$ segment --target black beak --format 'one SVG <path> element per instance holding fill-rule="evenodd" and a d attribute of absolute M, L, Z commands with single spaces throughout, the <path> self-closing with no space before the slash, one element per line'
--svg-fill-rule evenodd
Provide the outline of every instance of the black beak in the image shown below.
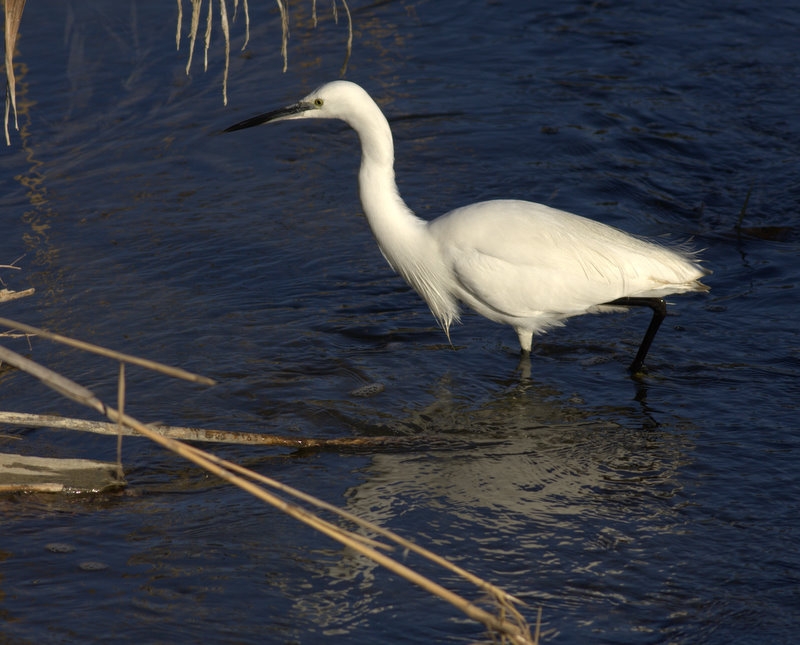
<path fill-rule="evenodd" d="M 260 115 L 253 117 L 235 124 L 225 129 L 224 132 L 230 132 L 248 128 L 289 117 L 311 109 L 311 105 L 302 102 L 282 108 Z"/>

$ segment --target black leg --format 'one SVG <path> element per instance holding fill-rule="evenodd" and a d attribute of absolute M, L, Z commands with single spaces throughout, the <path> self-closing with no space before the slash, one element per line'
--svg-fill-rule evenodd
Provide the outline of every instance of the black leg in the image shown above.
<path fill-rule="evenodd" d="M 640 371 L 653 340 L 662 322 L 666 316 L 666 303 L 663 298 L 647 297 L 624 297 L 605 304 L 630 307 L 631 306 L 645 306 L 653 309 L 653 316 L 633 362 L 628 369 L 633 375 Z"/>

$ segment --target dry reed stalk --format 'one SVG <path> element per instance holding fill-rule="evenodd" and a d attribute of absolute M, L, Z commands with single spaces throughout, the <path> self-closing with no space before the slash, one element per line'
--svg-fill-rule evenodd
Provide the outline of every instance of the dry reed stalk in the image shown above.
<path fill-rule="evenodd" d="M 223 104 L 227 107 L 227 88 L 230 60 L 230 36 L 229 23 L 227 14 L 226 1 L 224 0 L 220 0 L 220 22 L 223 33 L 225 48 L 225 66 L 223 78 Z"/>
<path fill-rule="evenodd" d="M 8 289 L 6 284 L 0 277 L 0 303 L 9 301 L 32 295 L 35 293 L 35 289 L 31 288 L 20 291 L 15 291 Z M 9 264 L 1 264 L 0 269 L 13 270 L 18 271 L 22 268 L 16 264 L 25 256 L 22 255 Z M 0 333 L 0 336 L 9 335 L 11 334 Z"/>
<path fill-rule="evenodd" d="M 225 53 L 225 64 L 223 78 L 223 103 L 227 106 L 227 90 L 230 62 L 230 22 L 228 17 L 226 0 L 219 0 L 220 24 L 223 34 Z M 190 72 L 199 26 L 203 0 L 191 0 L 192 10 L 189 32 L 190 41 L 188 58 L 186 68 L 186 75 Z M 208 9 L 204 39 L 204 71 L 208 70 L 208 53 L 210 45 L 213 23 L 213 0 L 208 0 Z M 180 49 L 181 32 L 183 15 L 182 6 L 182 0 L 178 0 L 178 9 L 176 39 L 176 48 Z M 249 40 L 249 8 L 245 0 L 243 7 L 245 15 L 246 33 L 244 48 Z M 238 8 L 238 0 L 234 0 L 234 16 Z M 284 39 L 289 38 L 284 31 Z M 280 0 L 277 0 L 280 8 Z"/>
<path fill-rule="evenodd" d="M 242 44 L 242 51 L 244 51 L 250 41 L 250 7 L 247 6 L 247 0 L 243 0 L 245 1 L 241 4 L 244 8 L 244 44 Z"/>
<path fill-rule="evenodd" d="M 412 551 L 440 566 L 447 569 L 469 581 L 488 594 L 504 607 L 510 607 L 513 612 L 518 614 L 513 607 L 513 603 L 524 604 L 522 601 L 501 589 L 461 568 L 461 567 L 415 543 L 406 539 L 390 530 L 362 518 L 313 496 L 266 476 L 243 467 L 237 464 L 212 455 L 207 455 L 216 463 L 224 468 L 251 478 L 260 483 L 269 486 L 319 508 L 332 513 L 363 528 L 376 533 L 394 542 L 405 550 Z"/>
<path fill-rule="evenodd" d="M 243 0 L 243 9 L 245 17 L 245 39 L 242 47 L 242 51 L 244 51 L 249 43 L 250 35 L 250 22 L 248 0 Z M 234 5 L 234 20 L 238 9 L 238 0 L 235 0 Z"/>
<path fill-rule="evenodd" d="M 456 448 L 469 449 L 478 446 L 497 445 L 498 441 L 491 439 L 483 441 L 461 441 L 449 435 L 439 436 L 418 436 L 390 435 L 324 438 L 295 436 L 201 428 L 170 426 L 160 423 L 149 423 L 149 427 L 164 436 L 182 441 L 247 445 L 301 450 L 330 449 L 372 450 L 385 449 L 420 449 L 435 450 L 441 448 L 449 450 Z M 118 424 L 85 419 L 7 411 L 0 411 L 0 424 L 42 428 L 61 429 L 115 436 L 120 433 Z M 120 431 L 125 436 L 139 436 L 137 432 L 124 426 Z"/>
<path fill-rule="evenodd" d="M 328 438 L 298 437 L 250 432 L 243 432 L 149 424 L 150 428 L 166 437 L 184 441 L 212 443 L 222 443 L 299 449 L 334 448 L 375 448 L 389 445 L 393 447 L 415 445 L 420 443 L 412 438 L 387 436 L 369 437 L 348 437 Z M 118 424 L 73 418 L 6 411 L 0 411 L 0 424 L 73 430 L 105 435 L 118 435 L 120 430 Z M 139 434 L 128 428 L 122 427 L 122 435 L 134 436 Z"/>
<path fill-rule="evenodd" d="M 26 0 L 4 0 L 5 26 L 4 30 L 5 42 L 5 64 L 7 83 L 4 124 L 6 144 L 10 146 L 10 137 L 8 127 L 10 115 L 13 109 L 15 129 L 19 130 L 17 114 L 15 78 L 13 67 L 13 56 L 19 31 L 19 27 Z M 220 21 L 225 47 L 225 64 L 223 78 L 223 103 L 227 106 L 228 98 L 227 93 L 230 64 L 230 25 L 225 0 L 219 0 Z M 288 53 L 289 21 L 288 0 L 276 0 L 281 18 L 282 37 L 281 42 L 281 54 L 283 62 L 283 72 L 288 71 Z M 190 72 L 200 19 L 202 0 L 192 0 L 192 14 L 189 31 L 190 35 L 189 53 L 186 68 L 186 75 Z M 353 27 L 352 16 L 346 0 L 340 0 L 348 20 L 348 35 L 345 59 L 339 74 L 344 77 L 352 53 L 353 35 Z M 211 40 L 213 21 L 213 0 L 209 0 L 204 43 L 204 71 L 208 70 L 208 52 Z M 177 0 L 176 48 L 180 49 L 182 22 L 183 18 L 182 0 Z M 243 1 L 243 12 L 245 16 L 245 39 L 242 50 L 246 48 L 250 38 L 250 21 L 248 1 Z M 332 0 L 332 9 L 334 18 L 338 24 L 338 13 L 336 0 Z M 316 0 L 313 1 L 313 21 L 317 25 Z M 234 0 L 234 18 L 238 7 L 238 0 Z"/>
<path fill-rule="evenodd" d="M 288 0 L 286 0 L 287 4 L 286 4 L 281 0 L 276 0 L 281 17 L 282 36 L 281 53 L 283 61 L 283 70 L 284 74 L 288 68 L 288 49 L 289 27 Z"/>
<path fill-rule="evenodd" d="M 349 62 L 352 50 L 353 30 L 352 16 L 346 0 L 341 0 L 348 22 L 348 37 L 345 60 L 340 71 L 340 76 L 344 76 Z M 335 22 L 338 24 L 338 14 L 336 0 L 332 0 L 332 10 Z M 316 15 L 313 21 L 316 27 Z"/>
<path fill-rule="evenodd" d="M 125 395 L 126 384 L 125 379 L 125 363 L 120 361 L 119 365 L 117 403 L 117 407 L 120 413 L 124 413 Z M 120 480 L 124 480 L 124 473 L 122 463 L 122 450 L 123 424 L 118 422 L 117 427 L 117 475 Z"/>
<path fill-rule="evenodd" d="M 0 290 L 0 302 L 5 302 L 24 297 L 32 295 L 35 293 L 35 289 L 31 288 L 21 291 L 14 291 L 4 288 Z"/>
<path fill-rule="evenodd" d="M 213 380 L 207 377 L 195 374 L 182 369 L 169 366 L 153 361 L 130 355 L 51 332 L 22 323 L 0 317 L 0 325 L 57 342 L 122 362 L 140 366 L 173 377 L 205 385 L 213 385 L 217 383 Z"/>
<path fill-rule="evenodd" d="M 204 71 L 207 71 L 208 67 L 208 51 L 209 49 L 212 30 L 213 1 L 209 0 L 205 34 L 204 35 L 205 40 L 204 59 Z"/>
<path fill-rule="evenodd" d="M 230 63 L 230 21 L 227 10 L 225 0 L 219 0 L 220 24 L 223 35 L 225 51 L 225 64 L 223 78 L 223 103 L 227 106 L 227 92 Z M 290 30 L 289 0 L 275 0 L 280 16 L 282 34 L 281 39 L 281 55 L 283 62 L 282 72 L 288 71 L 288 42 Z M 186 75 L 190 72 L 199 26 L 203 0 L 191 0 L 192 12 L 189 29 L 189 50 L 186 68 Z M 347 0 L 339 0 L 347 18 L 348 34 L 345 59 L 339 74 L 344 77 L 352 53 L 353 35 L 353 24 L 351 12 Z M 213 23 L 213 0 L 209 0 L 204 42 L 204 71 L 208 70 L 208 55 L 211 39 Z M 244 0 L 243 11 L 245 18 L 245 39 L 241 50 L 245 50 L 250 39 L 250 19 L 248 1 Z M 183 18 L 182 0 L 177 0 L 178 4 L 176 40 L 176 48 L 180 49 L 182 22 Z M 338 9 L 337 0 L 332 0 L 332 12 L 334 19 L 338 25 Z M 312 0 L 312 19 L 315 28 L 317 25 L 316 0 Z M 238 0 L 234 0 L 234 20 L 238 11 Z"/>
<path fill-rule="evenodd" d="M 131 428 L 167 449 L 179 455 L 344 545 L 353 549 L 389 570 L 453 605 L 470 618 L 483 624 L 493 636 L 499 636 L 501 641 L 518 645 L 530 645 L 538 643 L 538 621 L 535 639 L 520 613 L 514 607 L 515 598 L 492 585 L 388 530 L 368 522 L 298 490 L 166 436 L 124 413 L 124 369 L 120 371 L 120 385 L 118 390 L 119 410 L 106 405 L 88 389 L 6 348 L 0 347 L 0 359 L 26 371 L 66 397 L 92 408 L 118 424 Z M 395 542 L 468 579 L 485 592 L 490 594 L 498 609 L 498 615 L 491 613 L 379 551 L 388 547 L 381 543 L 333 524 L 259 486 L 255 482 L 274 487 L 301 500 L 334 513 Z M 73 340 L 60 336 L 60 342 Z"/>
<path fill-rule="evenodd" d="M 6 143 L 10 146 L 10 139 L 8 127 L 10 112 L 13 108 L 15 129 L 19 130 L 17 115 L 16 97 L 15 76 L 13 68 L 13 57 L 16 46 L 20 23 L 26 0 L 4 0 L 4 13 L 5 23 L 4 27 L 5 45 L 5 68 L 7 80 L 4 127 Z"/>
<path fill-rule="evenodd" d="M 159 435 L 137 420 L 108 407 L 94 407 L 112 420 L 119 420 L 175 453 L 189 460 L 222 479 L 236 486 L 374 561 L 390 571 L 419 586 L 426 591 L 446 601 L 508 642 L 520 645 L 531 645 L 535 643 L 523 618 L 507 600 L 512 597 L 504 592 L 500 594 L 506 601 L 501 603 L 501 616 L 496 616 L 376 549 L 378 543 L 325 521 L 309 512 L 274 495 L 238 474 L 246 472 L 249 478 L 258 479 L 260 475 L 237 465 L 233 470 L 226 467 L 227 462 L 199 449 Z M 493 586 L 481 580 L 481 588 L 487 589 Z M 505 612 L 512 613 L 513 621 L 504 617 Z"/>
<path fill-rule="evenodd" d="M 183 15 L 182 4 L 182 0 L 177 0 L 177 12 L 178 10 L 176 33 L 176 49 L 179 50 L 180 48 L 181 35 L 181 31 Z"/>
<path fill-rule="evenodd" d="M 199 21 L 202 0 L 191 0 L 192 4 L 192 13 L 190 25 L 190 40 L 189 51 L 186 69 L 186 74 L 189 75 L 194 52 Z M 182 10 L 179 10 L 177 45 L 179 49 L 180 43 L 180 32 L 182 24 Z M 182 4 L 182 0 L 178 0 L 179 8 Z"/>

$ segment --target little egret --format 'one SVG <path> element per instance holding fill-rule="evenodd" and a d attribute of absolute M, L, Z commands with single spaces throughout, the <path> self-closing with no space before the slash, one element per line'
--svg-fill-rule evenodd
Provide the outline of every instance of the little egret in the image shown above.
<path fill-rule="evenodd" d="M 359 176 L 360 198 L 365 215 L 385 259 L 424 300 L 450 340 L 450 326 L 460 320 L 460 302 L 491 320 L 510 325 L 517 333 L 523 356 L 530 353 L 533 334 L 542 332 L 573 316 L 636 306 L 651 307 L 654 314 L 630 370 L 638 372 L 666 312 L 665 295 L 709 289 L 698 280 L 709 272 L 700 266 L 695 253 L 680 247 L 669 248 L 628 234 L 604 224 L 537 203 L 515 200 L 490 200 L 458 208 L 429 222 L 416 217 L 400 196 L 395 182 L 393 137 L 387 119 L 366 91 L 352 82 L 338 80 L 322 86 L 297 103 L 238 123 L 224 130 L 230 132 L 270 122 L 309 118 L 341 119 L 357 132 L 363 150 Z"/>

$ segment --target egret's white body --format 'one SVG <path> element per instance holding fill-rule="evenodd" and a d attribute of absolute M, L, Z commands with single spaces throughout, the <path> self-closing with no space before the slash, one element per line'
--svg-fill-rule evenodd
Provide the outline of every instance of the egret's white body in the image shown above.
<path fill-rule="evenodd" d="M 361 202 L 370 227 L 386 260 L 422 297 L 448 336 L 451 324 L 459 321 L 459 303 L 464 303 L 483 316 L 516 329 L 522 351 L 530 352 L 533 334 L 558 324 L 572 316 L 609 309 L 609 304 L 618 299 L 659 298 L 668 294 L 708 290 L 698 280 L 706 274 L 693 253 L 680 248 L 671 248 L 624 233 L 616 228 L 541 204 L 516 200 L 491 200 L 459 208 L 428 222 L 417 217 L 400 197 L 395 180 L 393 140 L 389 124 L 377 105 L 361 87 L 348 81 L 334 81 L 322 86 L 295 105 L 249 119 L 227 129 L 232 131 L 271 121 L 308 118 L 336 118 L 347 122 L 358 134 L 362 149 L 359 184 Z"/>

